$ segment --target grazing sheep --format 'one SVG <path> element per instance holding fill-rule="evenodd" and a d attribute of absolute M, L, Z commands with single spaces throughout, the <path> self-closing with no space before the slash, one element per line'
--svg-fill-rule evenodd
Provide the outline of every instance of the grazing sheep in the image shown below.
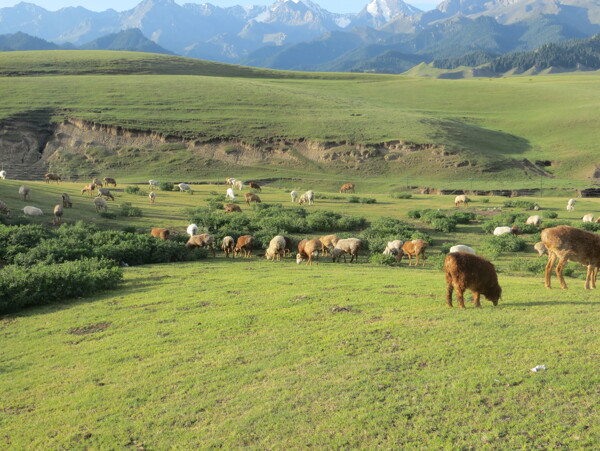
<path fill-rule="evenodd" d="M 92 183 L 97 187 L 102 188 L 103 186 L 103 185 L 100 180 L 101 179 L 95 178 L 93 178 Z"/>
<path fill-rule="evenodd" d="M 238 205 L 229 203 L 228 204 L 224 204 L 224 210 L 226 214 L 236 212 L 242 212 L 241 208 Z"/>
<path fill-rule="evenodd" d="M 44 176 L 45 181 L 48 185 L 50 182 L 51 181 L 56 181 L 58 185 L 59 180 L 60 181 L 62 181 L 61 177 L 59 175 L 52 173 L 46 173 Z"/>
<path fill-rule="evenodd" d="M 170 231 L 166 228 L 152 228 L 150 232 L 150 235 L 154 237 L 159 238 L 166 241 L 170 239 Z"/>
<path fill-rule="evenodd" d="M 185 183 L 180 183 L 177 185 L 179 188 L 180 192 L 186 192 L 188 191 L 193 194 L 193 192 L 190 185 L 189 185 Z"/>
<path fill-rule="evenodd" d="M 569 199 L 567 205 L 566 210 L 570 212 L 573 211 L 574 211 L 574 209 L 576 201 L 575 199 Z"/>
<path fill-rule="evenodd" d="M 259 196 L 255 194 L 251 193 L 246 193 L 244 194 L 246 201 L 247 205 L 250 206 L 250 202 L 259 203 L 261 203 L 261 200 Z"/>
<path fill-rule="evenodd" d="M 383 252 L 384 255 L 397 255 L 402 252 L 402 247 L 404 243 L 402 240 L 394 240 L 388 242 Z"/>
<path fill-rule="evenodd" d="M 358 252 L 362 245 L 362 240 L 355 238 L 348 238 L 346 239 L 342 239 L 337 242 L 334 249 L 331 252 L 333 262 L 340 261 L 340 257 L 344 256 L 344 260 L 346 263 L 346 259 L 345 255 L 346 253 L 351 255 L 351 259 L 350 264 L 354 261 L 358 264 Z"/>
<path fill-rule="evenodd" d="M 231 188 L 227 188 L 226 193 L 226 199 L 235 200 L 236 195 L 235 197 L 234 190 Z"/>
<path fill-rule="evenodd" d="M 323 254 L 321 255 L 325 255 L 329 250 L 334 248 L 340 239 L 337 235 L 333 234 L 329 235 L 323 236 L 319 238 L 323 246 Z"/>
<path fill-rule="evenodd" d="M 28 186 L 24 185 L 23 185 L 21 186 L 20 186 L 18 191 L 20 195 L 22 200 L 30 200 L 30 189 Z"/>
<path fill-rule="evenodd" d="M 152 179 L 150 180 L 149 181 L 149 187 L 151 191 L 155 191 L 153 190 L 158 186 L 159 182 L 156 180 Z"/>
<path fill-rule="evenodd" d="M 270 242 L 265 254 L 266 259 L 275 261 L 275 259 L 280 262 L 283 253 L 284 255 L 286 242 L 284 236 L 278 235 L 273 238 Z"/>
<path fill-rule="evenodd" d="M 108 206 L 107 201 L 103 198 L 99 197 L 95 197 L 93 201 L 97 212 L 106 212 L 108 208 Z"/>
<path fill-rule="evenodd" d="M 236 180 L 237 179 L 233 178 L 227 177 L 226 180 L 226 185 L 229 186 L 233 186 Z"/>
<path fill-rule="evenodd" d="M 339 190 L 339 193 L 343 193 L 350 192 L 355 193 L 355 184 L 353 183 L 346 183 L 342 185 Z"/>
<path fill-rule="evenodd" d="M 11 211 L 9 207 L 1 200 L 0 201 L 0 214 L 9 217 L 11 216 Z"/>
<path fill-rule="evenodd" d="M 459 244 L 459 245 L 452 246 L 449 251 L 449 253 L 464 252 L 474 255 L 476 255 L 476 253 L 474 249 L 468 246 Z"/>
<path fill-rule="evenodd" d="M 451 308 L 452 306 L 452 293 L 455 288 L 459 307 L 464 309 L 464 291 L 469 288 L 473 294 L 473 300 L 475 307 L 480 308 L 480 295 L 482 294 L 496 306 L 502 294 L 502 290 L 498 282 L 496 271 L 494 265 L 487 260 L 479 256 L 463 252 L 449 253 L 445 258 L 444 265 L 444 269 L 447 287 L 446 290 L 446 305 Z"/>
<path fill-rule="evenodd" d="M 251 235 L 244 235 L 239 237 L 235 246 L 234 250 L 234 254 L 236 255 L 243 252 L 245 258 L 251 258 L 254 244 L 254 237 Z"/>
<path fill-rule="evenodd" d="M 152 205 L 153 203 L 154 205 L 156 197 L 156 193 L 152 191 L 151 191 L 148 196 Z"/>
<path fill-rule="evenodd" d="M 89 193 L 90 196 L 92 196 L 96 188 L 96 185 L 92 183 L 89 183 L 88 185 L 87 183 L 81 191 L 81 194 L 84 194 L 85 192 Z"/>
<path fill-rule="evenodd" d="M 62 205 L 58 204 L 56 205 L 55 206 L 53 211 L 54 217 L 53 222 L 56 224 L 60 223 L 62 221 L 62 217 L 64 212 Z"/>
<path fill-rule="evenodd" d="M 261 192 L 261 187 L 258 183 L 254 182 L 249 182 L 249 188 L 252 189 L 256 190 L 260 192 Z"/>
<path fill-rule="evenodd" d="M 67 193 L 62 193 L 61 195 L 62 199 L 62 203 L 64 208 L 72 208 L 72 203 L 70 197 L 71 196 Z"/>
<path fill-rule="evenodd" d="M 582 217 L 582 222 L 587 223 L 592 223 L 594 219 L 594 215 L 592 214 L 587 214 Z"/>
<path fill-rule="evenodd" d="M 297 200 L 299 195 L 298 191 L 294 190 L 290 192 L 291 198 L 293 203 L 295 203 Z"/>
<path fill-rule="evenodd" d="M 186 230 L 186 233 L 191 236 L 197 235 L 198 233 L 198 228 L 197 224 L 193 223 L 191 224 L 189 224 Z"/>
<path fill-rule="evenodd" d="M 527 226 L 528 225 L 534 225 L 539 227 L 541 224 L 541 217 L 538 215 L 532 215 L 531 217 L 530 215 L 526 221 Z"/>
<path fill-rule="evenodd" d="M 235 180 L 234 185 L 233 183 L 233 188 L 238 188 L 239 191 L 241 191 L 243 187 L 243 182 L 240 180 Z"/>
<path fill-rule="evenodd" d="M 534 245 L 534 249 L 538 252 L 538 256 L 540 257 L 548 254 L 548 251 L 546 247 L 543 243 L 544 242 L 538 242 Z"/>
<path fill-rule="evenodd" d="M 307 204 L 309 205 L 313 205 L 314 203 L 314 191 L 310 190 L 307 191 L 299 197 L 299 204 L 309 203 Z"/>
<path fill-rule="evenodd" d="M 551 271 L 558 258 L 558 263 L 555 271 L 560 283 L 562 289 L 567 289 L 563 274 L 564 267 L 568 261 L 572 261 L 580 263 L 587 267 L 587 271 L 585 283 L 585 289 L 595 288 L 595 277 L 600 266 L 600 235 L 573 227 L 563 225 L 542 230 L 541 239 L 547 249 L 548 255 L 548 260 L 545 270 L 545 284 L 546 288 L 551 288 Z"/>
<path fill-rule="evenodd" d="M 99 188 L 98 190 L 97 197 L 105 197 L 114 201 L 114 197 L 108 188 Z"/>
<path fill-rule="evenodd" d="M 316 259 L 318 265 L 318 254 L 323 250 L 323 246 L 320 240 L 316 239 L 304 239 L 299 242 L 298 247 L 298 253 L 296 256 L 296 261 L 299 265 L 303 260 L 307 260 L 307 265 L 312 265 L 313 255 Z"/>
<path fill-rule="evenodd" d="M 425 262 L 426 258 L 425 253 L 427 246 L 427 242 L 421 239 L 416 239 L 414 240 L 405 242 L 402 247 L 402 253 L 399 253 L 396 257 L 396 261 L 399 262 L 402 260 L 404 254 L 407 255 L 409 262 L 410 267 L 413 255 L 416 259 L 415 266 L 418 266 L 421 256 L 423 260 L 422 266 L 425 266 Z"/>
<path fill-rule="evenodd" d="M 468 203 L 471 201 L 467 196 L 463 194 L 464 195 L 459 195 L 455 197 L 454 203 L 457 208 L 461 203 L 465 205 L 465 207 L 468 207 Z"/>
<path fill-rule="evenodd" d="M 5 170 L 1 170 L 0 173 L 0 179 L 5 180 L 7 177 L 7 172 Z"/>
<path fill-rule="evenodd" d="M 115 179 L 111 177 L 104 177 L 105 186 L 106 185 L 113 185 L 116 189 L 117 184 Z"/>
<path fill-rule="evenodd" d="M 22 210 L 25 215 L 32 216 L 41 216 L 44 214 L 42 210 L 36 207 L 30 206 L 25 206 Z"/>
<path fill-rule="evenodd" d="M 514 226 L 500 226 L 495 228 L 493 232 L 494 237 L 495 236 L 501 236 L 510 233 L 514 235 L 512 236 L 517 236 L 519 233 L 519 229 L 518 227 L 513 225 Z"/>
<path fill-rule="evenodd" d="M 223 239 L 221 249 L 225 252 L 225 256 L 228 257 L 230 253 L 234 258 L 234 252 L 235 242 L 233 237 L 229 236 L 225 236 Z"/>
<path fill-rule="evenodd" d="M 198 247 L 202 248 L 206 247 L 210 248 L 214 258 L 216 254 L 214 247 L 214 236 L 210 234 L 201 234 L 195 235 L 190 237 L 185 245 L 187 249 L 192 249 Z"/>

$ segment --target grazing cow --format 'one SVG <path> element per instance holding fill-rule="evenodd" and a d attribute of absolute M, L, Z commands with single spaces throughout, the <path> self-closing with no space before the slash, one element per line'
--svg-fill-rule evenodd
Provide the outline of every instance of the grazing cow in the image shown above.
<path fill-rule="evenodd" d="M 487 260 L 479 256 L 464 252 L 457 252 L 455 253 L 449 253 L 445 258 L 444 265 L 444 269 L 447 287 L 446 290 L 446 305 L 452 308 L 452 294 L 454 289 L 456 289 L 457 300 L 460 308 L 464 308 L 464 291 L 469 288 L 473 294 L 473 299 L 475 307 L 481 307 L 480 300 L 481 293 L 496 306 L 502 294 L 502 290 L 498 282 L 496 271 L 494 265 Z"/>
<path fill-rule="evenodd" d="M 61 177 L 59 175 L 52 173 L 46 173 L 44 176 L 46 184 L 47 183 L 49 183 L 51 181 L 56 181 L 57 185 L 59 181 L 62 181 Z"/>
<path fill-rule="evenodd" d="M 244 194 L 246 201 L 247 205 L 250 206 L 250 202 L 259 203 L 261 203 L 261 200 L 259 196 L 255 194 L 251 193 L 246 193 Z"/>
<path fill-rule="evenodd" d="M 250 188 L 258 191 L 261 192 L 261 188 L 259 184 L 255 182 L 249 182 L 249 186 Z"/>
<path fill-rule="evenodd" d="M 342 193 L 350 192 L 355 193 L 355 184 L 353 183 L 345 183 L 340 187 L 339 192 Z"/>

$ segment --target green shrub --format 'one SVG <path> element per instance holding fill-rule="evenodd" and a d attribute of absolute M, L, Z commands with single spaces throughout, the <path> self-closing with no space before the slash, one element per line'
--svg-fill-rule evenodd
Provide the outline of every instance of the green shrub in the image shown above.
<path fill-rule="evenodd" d="M 172 183 L 168 182 L 161 182 L 159 185 L 159 189 L 163 191 L 172 191 L 174 190 L 174 186 Z"/>
<path fill-rule="evenodd" d="M 136 186 L 128 186 L 125 188 L 125 192 L 129 194 L 135 195 L 139 194 L 140 190 L 140 187 Z"/>
<path fill-rule="evenodd" d="M 448 233 L 456 231 L 456 223 L 453 219 L 448 217 L 443 218 L 436 218 L 431 221 L 431 226 L 437 231 Z"/>
<path fill-rule="evenodd" d="M 143 216 L 143 212 L 141 208 L 137 207 L 133 207 L 131 203 L 127 202 L 123 202 L 119 207 L 120 209 L 120 214 L 121 216 L 130 217 L 139 217 Z"/>
<path fill-rule="evenodd" d="M 369 204 L 375 204 L 377 202 L 375 198 L 360 198 L 360 203 Z"/>
<path fill-rule="evenodd" d="M 594 223 L 596 222 L 588 223 L 584 223 L 582 222 L 580 226 L 581 229 L 592 232 L 596 232 L 600 231 L 600 223 Z"/>
<path fill-rule="evenodd" d="M 356 196 L 351 196 L 348 198 L 348 202 L 351 203 L 359 203 L 360 201 L 360 197 Z"/>
<path fill-rule="evenodd" d="M 522 208 L 526 210 L 533 210 L 536 205 L 536 203 L 531 201 L 521 200 L 516 200 L 512 199 L 504 202 L 504 204 L 503 204 L 505 208 Z"/>
<path fill-rule="evenodd" d="M 430 242 L 430 237 L 423 233 L 416 230 L 409 224 L 403 221 L 387 217 L 383 217 L 373 221 L 369 227 L 362 231 L 359 237 L 372 252 L 382 252 L 385 248 L 388 241 L 399 239 L 405 241 L 420 238 Z"/>
<path fill-rule="evenodd" d="M 443 254 L 447 254 L 450 252 L 450 248 L 455 245 L 452 243 L 446 243 L 448 242 L 444 243 L 440 246 L 440 252 Z"/>
<path fill-rule="evenodd" d="M 524 225 L 529 215 L 525 213 L 516 213 L 504 212 L 490 218 L 482 224 L 482 228 L 484 232 L 489 234 L 493 232 L 496 227 L 503 226 L 511 226 L 517 223 Z"/>
<path fill-rule="evenodd" d="M 547 258 L 514 258 L 509 263 L 509 269 L 512 271 L 532 273 L 538 275 L 542 275 L 545 273 L 545 269 L 547 262 Z M 563 270 L 563 274 L 566 276 L 572 276 L 578 266 L 573 263 L 568 263 Z"/>
<path fill-rule="evenodd" d="M 117 218 L 117 214 L 113 212 L 109 212 L 108 211 L 104 212 L 100 212 L 99 215 L 101 217 L 107 219 L 115 219 Z"/>
<path fill-rule="evenodd" d="M 385 255 L 381 253 L 375 253 L 370 256 L 370 261 L 372 264 L 381 265 L 386 265 L 391 266 L 395 264 L 396 262 L 395 257 L 391 255 Z"/>
<path fill-rule="evenodd" d="M 462 211 L 456 211 L 449 216 L 449 218 L 453 219 L 457 224 L 468 224 L 476 219 L 476 214 L 472 212 Z"/>
<path fill-rule="evenodd" d="M 558 217 L 558 213 L 554 211 L 548 210 L 544 210 L 540 213 L 543 218 L 554 219 Z"/>
<path fill-rule="evenodd" d="M 481 202 L 486 204 L 490 202 L 489 198 L 483 198 L 482 197 Z"/>
<path fill-rule="evenodd" d="M 525 250 L 526 246 L 526 242 L 522 238 L 514 237 L 510 234 L 499 236 L 491 236 L 483 239 L 480 248 L 482 253 L 492 258 L 499 256 L 503 252 L 517 252 Z"/>
<path fill-rule="evenodd" d="M 391 196 L 392 198 L 397 199 L 408 199 L 412 198 L 412 194 L 410 193 L 392 193 Z"/>

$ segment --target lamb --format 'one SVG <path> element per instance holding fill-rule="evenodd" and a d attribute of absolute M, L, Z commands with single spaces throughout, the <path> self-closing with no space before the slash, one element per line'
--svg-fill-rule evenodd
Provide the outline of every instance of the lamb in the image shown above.
<path fill-rule="evenodd" d="M 59 175 L 52 173 L 46 173 L 44 176 L 45 181 L 48 185 L 50 182 L 51 181 L 56 181 L 58 185 L 59 180 L 60 181 L 62 181 L 61 177 Z"/>
<path fill-rule="evenodd" d="M 354 261 L 358 264 L 358 252 L 362 245 L 362 240 L 355 238 L 348 238 L 346 239 L 342 239 L 338 241 L 335 247 L 331 252 L 333 262 L 337 261 L 339 262 L 341 256 L 344 256 L 344 261 L 346 262 L 345 254 L 347 253 L 351 255 L 351 259 L 350 264 Z"/>
<path fill-rule="evenodd" d="M 83 194 L 86 192 L 87 192 L 92 196 L 96 188 L 96 185 L 92 183 L 88 184 L 87 183 L 81 191 L 81 194 Z"/>
<path fill-rule="evenodd" d="M 62 193 L 61 195 L 62 199 L 62 203 L 64 208 L 72 208 L 72 203 L 70 197 L 71 196 L 67 193 Z"/>
<path fill-rule="evenodd" d="M 25 206 L 22 210 L 25 215 L 32 216 L 41 216 L 44 214 L 42 210 L 36 207 L 30 206 Z"/>
<path fill-rule="evenodd" d="M 471 201 L 467 196 L 463 194 L 464 195 L 459 195 L 455 197 L 454 203 L 457 208 L 462 202 L 465 206 L 466 207 L 468 207 L 468 203 Z"/>
<path fill-rule="evenodd" d="M 268 260 L 273 260 L 277 259 L 277 261 L 281 261 L 282 253 L 284 255 L 286 242 L 284 236 L 278 235 L 273 238 L 270 242 L 265 255 Z"/>
<path fill-rule="evenodd" d="M 114 201 L 114 197 L 108 188 L 99 188 L 98 190 L 97 197 L 105 197 Z"/>
<path fill-rule="evenodd" d="M 502 293 L 498 280 L 494 265 L 487 260 L 479 256 L 463 252 L 458 252 L 454 253 L 449 253 L 445 258 L 444 265 L 444 269 L 447 287 L 446 290 L 446 305 L 452 309 L 452 293 L 455 288 L 459 307 L 464 309 L 464 291 L 469 288 L 473 294 L 473 300 L 475 307 L 480 308 L 480 295 L 483 294 L 495 306 L 497 305 Z"/>
<path fill-rule="evenodd" d="M 235 196 L 234 191 L 232 188 L 227 188 L 226 193 L 226 199 L 235 200 Z"/>
<path fill-rule="evenodd" d="M 519 233 L 519 229 L 518 227 L 513 225 L 514 226 L 508 227 L 510 226 L 500 226 L 495 228 L 493 232 L 494 237 L 495 236 L 501 236 L 506 234 L 511 233 L 516 237 Z"/>
<path fill-rule="evenodd" d="M 192 249 L 198 247 L 202 248 L 206 247 L 210 248 L 214 258 L 216 254 L 214 247 L 214 236 L 210 234 L 201 234 L 199 235 L 195 235 L 190 237 L 185 245 L 187 249 Z"/>
<path fill-rule="evenodd" d="M 402 240 L 394 240 L 388 242 L 383 252 L 384 255 L 397 255 L 402 252 L 402 247 L 404 243 Z"/>
<path fill-rule="evenodd" d="M 197 224 L 193 223 L 187 226 L 186 232 L 188 235 L 193 236 L 198 234 L 198 228 Z"/>
<path fill-rule="evenodd" d="M 93 201 L 97 212 L 106 212 L 108 208 L 108 206 L 107 201 L 103 198 L 99 197 L 95 197 Z"/>
<path fill-rule="evenodd" d="M 100 180 L 101 179 L 95 178 L 93 178 L 92 183 L 97 186 L 95 187 L 101 187 L 99 188 L 103 187 L 103 185 Z"/>
<path fill-rule="evenodd" d="M 0 179 L 5 180 L 7 177 L 7 172 L 5 170 L 1 170 L 0 173 Z"/>
<path fill-rule="evenodd" d="M 254 237 L 251 235 L 243 235 L 238 238 L 236 245 L 234 249 L 234 254 L 236 255 L 243 252 L 244 253 L 244 257 L 249 258 L 253 255 L 252 254 L 254 243 Z"/>
<path fill-rule="evenodd" d="M 30 189 L 28 186 L 24 185 L 23 185 L 21 186 L 20 186 L 18 191 L 20 195 L 22 200 L 30 200 Z"/>
<path fill-rule="evenodd" d="M 261 192 L 261 187 L 258 183 L 254 182 L 249 182 L 249 188 L 256 190 L 260 192 Z"/>
<path fill-rule="evenodd" d="M 261 203 L 261 200 L 259 196 L 255 194 L 251 193 L 245 193 L 245 197 L 247 205 L 250 206 L 250 202 L 259 203 Z"/>
<path fill-rule="evenodd" d="M 402 252 L 396 256 L 396 261 L 399 262 L 401 261 L 404 254 L 407 255 L 409 262 L 409 266 L 411 266 L 412 259 L 413 255 L 416 259 L 415 266 L 418 266 L 421 256 L 423 260 L 422 266 L 425 266 L 425 262 L 426 258 L 425 253 L 427 246 L 427 242 L 421 239 L 417 239 L 405 242 L 402 247 Z"/>
<path fill-rule="evenodd" d="M 235 242 L 232 236 L 225 236 L 223 239 L 221 249 L 225 252 L 225 256 L 228 257 L 230 253 L 234 258 L 234 252 Z"/>
<path fill-rule="evenodd" d="M 150 180 L 149 181 L 149 187 L 151 191 L 155 191 L 153 190 L 158 186 L 159 182 L 156 180 L 152 179 Z"/>
<path fill-rule="evenodd" d="M 574 211 L 574 209 L 576 201 L 575 199 L 569 199 L 567 205 L 566 210 L 570 212 L 573 211 Z"/>
<path fill-rule="evenodd" d="M 538 252 L 538 256 L 540 257 L 548 254 L 548 251 L 546 247 L 543 242 L 538 242 L 534 245 L 534 249 Z"/>
<path fill-rule="evenodd" d="M 150 235 L 154 237 L 159 238 L 166 241 L 170 239 L 170 231 L 166 228 L 152 228 L 150 232 Z"/>
<path fill-rule="evenodd" d="M 544 229 L 541 234 L 541 240 L 547 249 L 548 255 L 548 260 L 545 270 L 545 284 L 546 288 L 551 288 L 551 271 L 558 258 L 558 263 L 555 271 L 560 283 L 562 289 L 567 289 L 563 274 L 564 267 L 568 261 L 578 262 L 587 267 L 587 271 L 585 283 L 585 289 L 595 288 L 595 276 L 600 265 L 600 235 L 573 227 L 563 225 L 551 228 Z"/>
<path fill-rule="evenodd" d="M 224 210 L 226 214 L 236 212 L 242 212 L 241 208 L 238 205 L 229 203 L 228 204 L 224 204 Z"/>
<path fill-rule="evenodd" d="M 239 191 L 241 191 L 243 187 L 243 182 L 240 180 L 235 180 L 234 185 L 233 183 L 233 188 L 238 188 Z"/>
<path fill-rule="evenodd" d="M 107 186 L 110 184 L 112 184 L 116 189 L 117 184 L 115 179 L 111 177 L 104 177 L 104 181 Z"/>
<path fill-rule="evenodd" d="M 151 191 L 148 196 L 152 205 L 153 203 L 154 205 L 156 197 L 156 193 L 152 191 Z"/>
<path fill-rule="evenodd" d="M 291 198 L 293 203 L 295 203 L 297 200 L 299 195 L 298 191 L 294 190 L 290 192 Z"/>
<path fill-rule="evenodd" d="M 541 224 L 541 217 L 538 215 L 532 215 L 531 217 L 530 215 L 526 221 L 527 226 L 528 225 L 534 225 L 539 227 Z"/>
<path fill-rule="evenodd" d="M 339 190 L 339 193 L 343 193 L 350 192 L 355 193 L 355 184 L 353 183 L 346 183 L 342 185 Z"/>
<path fill-rule="evenodd" d="M 474 255 L 476 255 L 476 253 L 474 249 L 468 246 L 459 244 L 459 245 L 452 246 L 449 251 L 449 253 L 464 252 Z"/>
<path fill-rule="evenodd" d="M 58 204 L 56 205 L 55 206 L 53 211 L 54 217 L 53 222 L 56 224 L 60 223 L 62 221 L 62 217 L 64 212 L 62 205 Z"/>
<path fill-rule="evenodd" d="M 310 190 L 309 190 L 300 196 L 299 203 L 300 204 L 308 203 L 309 205 L 313 205 L 314 203 L 314 191 Z"/>
<path fill-rule="evenodd" d="M 592 214 L 587 214 L 582 217 L 582 221 L 585 223 L 590 223 L 594 222 L 593 219 L 594 219 L 594 215 Z"/>
<path fill-rule="evenodd" d="M 337 243 L 340 239 L 337 235 L 333 234 L 329 235 L 323 236 L 319 238 L 323 246 L 323 255 L 331 249 L 335 247 Z"/>
<path fill-rule="evenodd" d="M 316 257 L 317 263 L 318 265 L 318 254 L 323 248 L 321 241 L 317 239 L 304 239 L 299 242 L 298 247 L 298 253 L 296 256 L 296 261 L 299 265 L 303 260 L 307 260 L 307 265 L 312 265 L 313 256 Z"/>
<path fill-rule="evenodd" d="M 192 195 L 193 193 L 193 192 L 190 185 L 189 185 L 185 183 L 180 183 L 177 185 L 179 188 L 180 192 L 185 192 L 189 191 Z"/>
<path fill-rule="evenodd" d="M 9 207 L 1 200 L 0 201 L 0 214 L 6 216 L 6 217 L 10 217 L 11 215 L 11 211 Z"/>

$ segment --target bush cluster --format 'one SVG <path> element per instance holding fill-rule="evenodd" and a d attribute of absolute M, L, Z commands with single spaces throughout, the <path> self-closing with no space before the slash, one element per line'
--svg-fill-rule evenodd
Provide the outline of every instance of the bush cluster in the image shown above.
<path fill-rule="evenodd" d="M 538 258 L 534 259 L 528 258 L 515 258 L 510 261 L 509 266 L 510 271 L 529 272 L 538 275 L 544 274 L 547 262 L 547 258 Z M 568 263 L 565 267 L 563 273 L 566 276 L 572 276 L 576 269 L 576 265 L 572 263 Z"/>
<path fill-rule="evenodd" d="M 410 193 L 392 193 L 390 196 L 395 199 L 408 199 L 412 198 L 412 194 Z"/>
<path fill-rule="evenodd" d="M 558 217 L 558 213 L 554 211 L 550 210 L 544 210 L 540 213 L 543 218 L 554 219 Z"/>
<path fill-rule="evenodd" d="M 483 239 L 480 248 L 481 252 L 485 255 L 491 258 L 496 258 L 503 252 L 515 252 L 524 251 L 526 247 L 526 243 L 521 237 L 514 237 L 508 233 L 507 235 L 497 236 L 490 236 Z"/>
<path fill-rule="evenodd" d="M 375 253 L 370 256 L 370 261 L 372 264 L 381 265 L 386 265 L 391 266 L 395 264 L 396 262 L 395 257 L 391 255 L 385 255 L 381 253 Z"/>
<path fill-rule="evenodd" d="M 359 238 L 364 241 L 366 246 L 373 252 L 382 252 L 385 248 L 388 241 L 399 239 L 404 241 L 416 239 L 423 239 L 430 243 L 430 237 L 422 232 L 418 231 L 411 225 L 403 221 L 387 217 L 383 217 L 371 223 L 369 227 L 362 231 Z"/>
<path fill-rule="evenodd" d="M 136 195 L 140 193 L 140 187 L 136 186 L 128 186 L 125 188 L 125 192 L 129 194 Z"/>
<path fill-rule="evenodd" d="M 529 216 L 527 213 L 517 213 L 503 212 L 489 219 L 482 224 L 482 229 L 487 233 L 492 233 L 496 227 L 503 226 L 509 226 L 516 225 L 519 229 L 521 233 L 532 234 L 539 231 L 538 227 L 533 225 L 527 225 L 526 221 Z M 543 227 L 548 227 L 547 223 L 543 223 Z"/>
<path fill-rule="evenodd" d="M 506 208 L 521 208 L 527 210 L 533 210 L 537 204 L 535 202 L 523 200 L 516 200 L 512 199 L 504 202 L 503 206 Z"/>
<path fill-rule="evenodd" d="M 457 224 L 468 224 L 476 218 L 475 214 L 471 212 L 461 211 L 456 211 L 449 215 L 439 210 L 431 209 L 421 209 L 419 210 L 409 210 L 407 214 L 410 217 L 414 219 L 419 219 L 424 222 L 431 224 L 435 230 L 448 233 L 456 230 Z"/>
<path fill-rule="evenodd" d="M 174 186 L 173 183 L 167 182 L 161 182 L 159 185 L 159 189 L 163 191 L 172 191 L 174 190 Z"/>
<path fill-rule="evenodd" d="M 594 222 L 590 223 L 581 223 L 581 225 L 580 227 L 584 230 L 592 232 L 596 232 L 600 231 L 600 223 L 597 223 Z"/>
<path fill-rule="evenodd" d="M 375 198 L 364 198 L 357 196 L 351 196 L 347 199 L 349 203 L 356 203 L 373 204 L 377 202 Z"/>

